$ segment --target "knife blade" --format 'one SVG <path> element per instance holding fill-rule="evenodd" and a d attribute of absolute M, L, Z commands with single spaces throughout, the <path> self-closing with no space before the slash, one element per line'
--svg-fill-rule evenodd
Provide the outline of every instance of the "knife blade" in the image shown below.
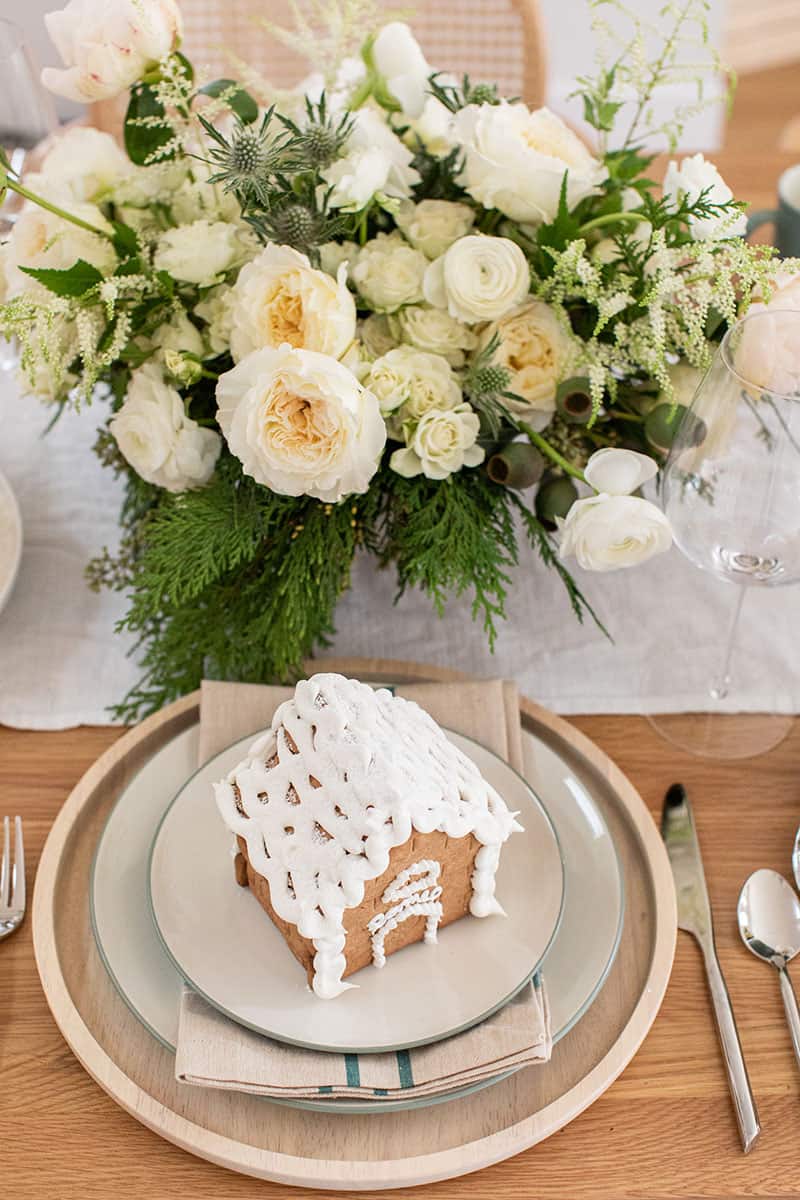
<path fill-rule="evenodd" d="M 744 1152 L 749 1153 L 759 1136 L 760 1126 L 730 999 L 718 959 L 714 937 L 712 916 L 702 859 L 692 809 L 684 787 L 680 783 L 671 785 L 665 796 L 662 817 L 661 831 L 672 869 L 676 890 L 679 928 L 693 935 L 701 948 L 716 1022 Z"/>

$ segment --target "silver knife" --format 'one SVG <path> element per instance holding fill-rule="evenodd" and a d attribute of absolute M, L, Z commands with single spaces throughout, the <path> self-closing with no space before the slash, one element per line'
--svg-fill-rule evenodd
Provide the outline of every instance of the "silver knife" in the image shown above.
<path fill-rule="evenodd" d="M 664 802 L 661 831 L 673 872 L 677 895 L 678 927 L 694 936 L 702 950 L 711 997 L 744 1152 L 751 1150 L 760 1133 L 760 1124 L 744 1060 L 730 999 L 717 957 L 711 912 L 701 854 L 691 807 L 684 788 L 681 784 L 673 784 L 667 791 Z"/>

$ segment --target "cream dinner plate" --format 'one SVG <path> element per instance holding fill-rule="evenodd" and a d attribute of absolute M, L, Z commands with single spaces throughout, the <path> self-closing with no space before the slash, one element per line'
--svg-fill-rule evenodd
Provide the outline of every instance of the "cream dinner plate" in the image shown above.
<path fill-rule="evenodd" d="M 0 611 L 4 607 L 11 593 L 16 579 L 22 552 L 22 525 L 19 507 L 10 485 L 4 475 L 0 471 Z"/>
<path fill-rule="evenodd" d="M 196 725 L 178 735 L 154 755 L 129 784 L 112 811 L 98 845 L 93 866 L 90 892 L 92 923 L 99 951 L 113 982 L 130 1009 L 155 1038 L 171 1051 L 177 1042 L 178 1012 L 182 981 L 160 943 L 149 914 L 147 874 L 149 853 L 156 827 L 179 787 L 196 767 L 200 728 Z M 547 986 L 554 1041 L 566 1035 L 585 1013 L 602 986 L 614 960 L 622 930 L 624 905 L 621 874 L 613 842 L 592 797 L 560 756 L 543 741 L 523 729 L 525 773 L 547 799 L 548 809 L 558 834 L 564 862 L 565 894 L 561 925 L 542 967 Z M 443 1096 L 416 1100 L 307 1100 L 270 1102 L 318 1111 L 375 1113 L 427 1106 L 463 1096 L 477 1088 L 462 1088 Z"/>
<path fill-rule="evenodd" d="M 239 887 L 234 880 L 231 851 L 232 839 L 217 809 L 212 786 L 240 762 L 254 740 L 251 734 L 215 756 L 186 782 L 167 811 L 152 844 L 150 894 L 155 923 L 168 954 L 185 980 L 214 1006 L 239 1023 L 273 1039 L 320 1051 L 363 1054 L 403 1050 L 450 1036 L 479 1022 L 503 1005 L 526 984 L 544 956 L 558 927 L 563 897 L 563 870 L 557 838 L 547 813 L 527 782 L 499 757 L 472 740 L 446 730 L 451 741 L 471 758 L 519 819 L 524 831 L 513 834 L 503 847 L 495 892 L 508 916 L 466 917 L 440 931 L 436 947 L 420 942 L 390 956 L 382 969 L 365 968 L 350 980 L 355 986 L 335 999 L 322 1000 L 309 989 L 304 971 L 249 889 Z"/>

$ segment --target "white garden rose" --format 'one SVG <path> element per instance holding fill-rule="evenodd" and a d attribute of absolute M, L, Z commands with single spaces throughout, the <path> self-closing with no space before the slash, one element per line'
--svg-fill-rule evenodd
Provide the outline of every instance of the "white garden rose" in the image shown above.
<path fill-rule="evenodd" d="M 607 174 L 605 168 L 561 119 L 545 107 L 532 112 L 523 104 L 503 102 L 499 104 L 469 105 L 457 113 L 454 122 L 455 139 L 464 147 L 465 159 L 461 182 L 471 196 L 488 208 L 497 208 L 513 220 L 535 224 L 552 221 L 557 213 L 563 178 L 567 171 L 567 203 L 570 210 L 585 198 L 595 193 Z"/>
<path fill-rule="evenodd" d="M 354 265 L 350 268 L 350 277 L 361 297 L 373 309 L 383 312 L 394 312 L 403 305 L 417 303 L 423 299 L 423 282 L 428 264 L 426 257 L 407 243 L 397 231 L 390 234 L 379 234 L 363 246 Z"/>
<path fill-rule="evenodd" d="M 423 352 L 409 346 L 398 346 L 373 362 L 365 382 L 377 399 L 383 414 L 396 413 L 396 419 L 391 428 L 395 434 L 403 421 L 418 420 L 431 409 L 453 409 L 463 401 L 461 388 L 449 364 L 440 356 Z"/>
<path fill-rule="evenodd" d="M 415 204 L 410 201 L 402 202 L 395 215 L 396 222 L 410 244 L 431 259 L 439 257 L 456 241 L 470 232 L 475 220 L 476 212 L 467 205 L 461 203 L 434 199 L 427 199 Z"/>
<path fill-rule="evenodd" d="M 6 262 L 7 281 L 10 295 L 38 289 L 41 285 L 18 269 L 22 267 L 68 269 L 81 259 L 94 266 L 104 274 L 112 273 L 116 262 L 116 254 L 108 238 L 92 233 L 42 208 L 31 204 L 25 206 L 12 228 L 9 240 Z M 88 204 L 71 203 L 68 208 L 69 213 L 96 228 L 110 234 L 113 230 L 98 208 Z"/>
<path fill-rule="evenodd" d="M 44 68 L 41 82 L 52 92 L 79 103 L 91 103 L 112 98 L 127 90 L 153 66 L 178 46 L 182 32 L 182 18 L 175 0 L 70 0 L 65 9 L 45 15 L 47 30 L 64 64 L 64 69 Z"/>
<path fill-rule="evenodd" d="M 61 200 L 67 208 L 70 201 L 97 203 L 107 199 L 116 186 L 131 172 L 131 163 L 114 138 L 108 134 L 87 126 L 73 126 L 58 137 L 36 173 L 27 175 L 25 183 L 30 190 L 49 199 Z"/>
<path fill-rule="evenodd" d="M 231 304 L 231 354 L 237 363 L 253 350 L 266 346 L 276 348 L 286 343 L 295 348 L 311 350 L 336 358 L 344 354 L 355 336 L 356 322 L 355 302 L 346 285 L 346 268 L 340 265 L 338 279 L 311 267 L 307 257 L 290 247 L 270 244 L 241 270 L 232 291 Z"/>
<path fill-rule="evenodd" d="M 160 237 L 154 256 L 154 265 L 157 270 L 163 270 L 177 281 L 207 287 L 219 282 L 229 270 L 240 263 L 246 252 L 236 227 L 225 221 L 209 221 L 203 219 L 167 230 Z"/>
<path fill-rule="evenodd" d="M 165 382 L 159 364 L 147 363 L 132 373 L 125 402 L 109 423 L 109 428 L 124 458 L 145 481 L 177 493 L 203 485 L 211 478 L 223 442 L 215 431 L 203 428 L 186 415 L 183 401 L 179 393 Z"/>
<path fill-rule="evenodd" d="M 454 243 L 442 256 L 431 263 L 426 272 L 424 282 L 424 297 L 433 306 L 446 309 L 453 318 L 471 324 L 499 319 L 520 303 L 529 292 L 530 272 L 524 253 L 516 243 L 505 238 L 476 235 L 469 235 Z"/>
<path fill-rule="evenodd" d="M 371 47 L 372 59 L 377 70 L 383 77 L 391 95 L 400 105 L 404 114 L 413 119 L 418 118 L 422 113 L 429 90 L 429 76 L 433 73 L 408 24 L 395 20 L 383 26 L 375 37 Z"/>
<path fill-rule="evenodd" d="M 196 304 L 194 310 L 196 315 L 206 322 L 205 337 L 210 352 L 214 355 L 222 354 L 230 348 L 235 296 L 233 287 L 223 284 L 209 291 L 201 302 Z"/>
<path fill-rule="evenodd" d="M 476 444 L 480 426 L 478 415 L 464 402 L 448 411 L 433 410 L 424 414 L 414 429 L 407 447 L 396 450 L 391 456 L 390 468 L 408 479 L 423 473 L 428 479 L 441 480 L 465 467 L 474 467 L 483 462 L 485 451 Z"/>
<path fill-rule="evenodd" d="M 565 519 L 558 521 L 561 535 L 559 554 L 562 559 L 573 555 L 583 569 L 602 572 L 635 566 L 670 548 L 673 540 L 670 524 L 661 510 L 649 501 L 629 495 L 610 495 L 602 494 L 575 501 Z"/>
<path fill-rule="evenodd" d="M 658 468 L 653 459 L 646 455 L 632 450 L 610 447 L 605 447 L 593 452 L 584 469 L 584 476 L 588 484 L 597 492 L 612 495 L 629 495 L 637 490 L 657 474 Z"/>
<path fill-rule="evenodd" d="M 264 348 L 251 352 L 232 370 L 220 376 L 217 386 L 218 419 L 232 453 L 239 458 L 246 474 L 279 494 L 295 496 L 305 494 L 332 504 L 347 495 L 365 493 L 376 470 L 387 436 L 376 398 L 358 382 L 352 372 L 331 357 L 285 344 L 278 349 Z"/>
<path fill-rule="evenodd" d="M 319 247 L 320 265 L 321 269 L 330 275 L 337 277 L 341 264 L 347 266 L 356 260 L 360 247 L 354 241 L 346 241 L 339 243 L 331 241 L 323 244 Z"/>
<path fill-rule="evenodd" d="M 396 342 L 402 342 L 433 354 L 441 355 L 454 367 L 464 366 L 466 354 L 477 347 L 478 336 L 469 326 L 451 316 L 445 309 L 411 305 L 388 317 L 388 327 Z"/>
<path fill-rule="evenodd" d="M 344 155 L 322 170 L 321 176 L 331 190 L 328 202 L 331 207 L 356 212 L 361 210 L 375 198 L 383 205 L 408 198 L 414 185 L 419 182 L 419 174 L 412 165 L 413 154 L 387 125 L 383 114 L 365 106 L 352 114 L 353 128 L 346 145 Z"/>
<path fill-rule="evenodd" d="M 714 164 L 706 160 L 701 152 L 684 158 L 679 165 L 674 161 L 669 164 L 663 181 L 663 195 L 676 209 L 684 198 L 691 204 L 696 202 L 705 190 L 705 200 L 712 204 L 725 204 L 733 199 L 733 194 Z M 693 238 L 697 241 L 714 240 L 742 236 L 746 233 L 747 222 L 745 214 L 737 209 L 704 217 L 695 216 L 689 217 L 689 227 Z"/>
<path fill-rule="evenodd" d="M 485 329 L 480 344 L 485 347 L 495 337 L 500 343 L 493 357 L 494 363 L 507 369 L 511 376 L 507 390 L 521 396 L 523 403 L 507 398 L 503 402 L 513 415 L 533 423 L 536 428 L 545 428 L 556 408 L 556 393 L 559 382 L 568 377 L 575 355 L 575 341 L 551 307 L 539 300 L 531 299 Z"/>

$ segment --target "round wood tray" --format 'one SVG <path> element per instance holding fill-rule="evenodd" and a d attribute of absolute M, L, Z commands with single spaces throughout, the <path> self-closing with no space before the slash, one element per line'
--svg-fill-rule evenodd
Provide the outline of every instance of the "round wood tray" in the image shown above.
<path fill-rule="evenodd" d="M 90 861 L 108 812 L 131 777 L 160 746 L 199 718 L 199 692 L 170 705 L 121 737 L 84 775 L 58 815 L 42 853 L 33 898 L 33 933 L 37 965 L 48 1002 L 62 1034 L 86 1070 L 127 1111 L 163 1137 L 197 1155 L 246 1174 L 291 1184 L 328 1189 L 379 1189 L 424 1184 L 474 1171 L 533 1146 L 572 1120 L 610 1086 L 636 1052 L 659 1010 L 670 972 L 676 936 L 675 896 L 670 869 L 658 831 L 637 792 L 606 755 L 565 721 L 524 698 L 521 703 L 523 725 L 557 749 L 592 790 L 616 842 L 624 873 L 627 915 L 620 950 L 605 985 L 586 1017 L 556 1046 L 549 1066 L 527 1069 L 481 1093 L 428 1110 L 369 1116 L 325 1115 L 274 1106 L 257 1097 L 181 1086 L 174 1079 L 174 1057 L 156 1042 L 126 1007 L 103 968 L 90 928 L 88 890 Z M 376 682 L 458 681 L 464 675 L 420 664 L 364 659 L 328 660 L 323 667 Z"/>

